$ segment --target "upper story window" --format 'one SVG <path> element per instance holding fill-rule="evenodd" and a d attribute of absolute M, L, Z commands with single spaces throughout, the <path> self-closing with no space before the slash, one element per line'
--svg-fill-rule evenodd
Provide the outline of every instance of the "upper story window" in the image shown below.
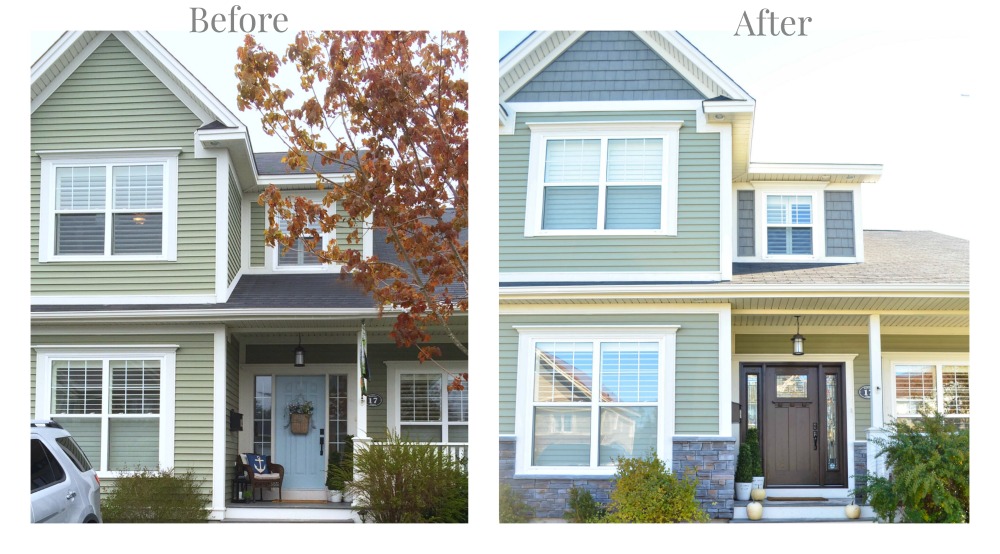
<path fill-rule="evenodd" d="M 858 209 L 858 189 L 856 185 L 833 185 L 823 182 L 756 182 L 737 186 L 734 209 L 735 261 L 756 261 L 851 262 L 862 261 L 862 234 Z"/>
<path fill-rule="evenodd" d="M 812 197 L 804 195 L 766 195 L 767 254 L 771 255 L 789 254 L 794 255 L 813 255 L 813 220 Z"/>
<path fill-rule="evenodd" d="M 176 260 L 176 237 L 177 151 L 136 150 L 110 153 L 101 151 L 39 152 L 42 159 L 40 202 L 39 262 L 118 260 Z"/>
<path fill-rule="evenodd" d="M 266 266 L 272 271 L 304 272 L 339 271 L 341 264 L 323 264 L 316 253 L 325 249 L 330 244 L 336 240 L 336 231 L 322 232 L 320 223 L 306 223 L 305 228 L 314 230 L 320 235 L 312 249 L 308 244 L 312 235 L 304 235 L 299 238 L 287 250 L 281 245 L 267 246 L 268 252 Z M 310 192 L 288 192 L 288 196 L 301 196 L 315 202 L 320 202 L 323 197 L 323 193 Z M 276 216 L 275 223 L 283 232 L 287 232 L 289 221 Z M 333 205 L 330 210 L 337 209 Z"/>
<path fill-rule="evenodd" d="M 528 124 L 532 129 L 525 231 L 526 236 L 545 235 L 628 234 L 676 234 L 677 200 L 677 157 L 680 122 L 633 122 L 610 124 L 576 124 L 546 123 Z"/>

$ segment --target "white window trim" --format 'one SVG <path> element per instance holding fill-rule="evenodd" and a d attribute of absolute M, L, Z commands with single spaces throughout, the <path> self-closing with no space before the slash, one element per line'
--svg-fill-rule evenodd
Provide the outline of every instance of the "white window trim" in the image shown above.
<path fill-rule="evenodd" d="M 337 272 L 341 270 L 342 264 L 336 263 L 327 264 L 323 263 L 311 265 L 281 265 L 279 261 L 280 253 L 282 249 L 281 245 L 270 246 L 265 243 L 265 270 L 270 272 L 287 273 L 308 273 Z M 325 195 L 323 191 L 287 191 L 285 197 L 302 197 L 319 204 Z M 325 246 L 336 240 L 336 228 L 328 232 L 319 232 Z M 264 224 L 266 230 L 268 213 L 266 206 L 264 215 L 265 219 Z M 338 203 L 334 202 L 327 210 L 336 210 Z"/>
<path fill-rule="evenodd" d="M 460 425 L 469 425 L 469 422 L 447 422 L 447 394 L 446 387 L 452 377 L 458 374 L 468 372 L 468 363 L 463 361 L 438 361 L 421 363 L 414 361 L 386 361 L 389 399 L 387 411 L 387 425 L 397 433 L 401 433 L 400 404 L 400 375 L 405 374 L 414 374 L 437 375 L 442 376 L 444 380 L 442 422 L 426 422 L 427 425 L 440 425 L 442 429 L 442 444 L 448 444 L 453 443 L 448 440 L 447 429 L 451 424 Z M 470 413 L 471 411 L 471 397 L 470 400 Z"/>
<path fill-rule="evenodd" d="M 178 159 L 181 148 L 151 149 L 146 147 L 137 149 L 36 151 L 41 159 L 39 214 L 39 263 L 61 262 L 128 261 L 177 261 L 177 233 Z M 112 254 L 108 245 L 103 254 L 93 254 L 55 255 L 55 218 L 56 204 L 55 177 L 57 167 L 73 166 L 110 165 L 114 164 L 143 164 L 163 166 L 163 213 L 162 245 L 160 254 Z M 107 195 L 103 212 L 109 213 L 111 209 L 112 195 Z M 110 243 L 110 237 L 105 236 L 106 245 Z"/>
<path fill-rule="evenodd" d="M 807 262 L 854 263 L 863 261 L 863 238 L 860 185 L 810 181 L 755 181 L 738 185 L 733 189 L 732 216 L 734 223 L 738 218 L 738 191 L 752 190 L 754 194 L 754 256 L 738 256 L 738 248 L 733 248 L 735 262 Z M 800 196 L 810 196 L 812 200 L 813 221 L 811 225 L 813 232 L 813 253 L 809 255 L 783 254 L 771 255 L 767 253 L 767 222 L 766 202 L 769 195 Z M 854 214 L 855 257 L 826 257 L 825 190 L 840 192 L 853 192 Z M 738 243 L 738 225 L 733 223 L 732 238 L 734 245 Z"/>
<path fill-rule="evenodd" d="M 897 418 L 909 419 L 917 416 L 900 416 L 896 414 L 895 365 L 935 365 L 935 392 L 937 396 L 938 409 L 940 409 L 943 400 L 940 394 L 941 390 L 942 378 L 940 368 L 946 365 L 959 365 L 968 367 L 971 374 L 970 358 L 968 353 L 902 353 L 895 352 L 891 353 L 883 353 L 882 362 L 882 381 L 889 394 L 884 396 L 884 404 L 883 409 L 885 421 Z M 971 405 L 969 415 L 945 415 L 946 418 L 971 419 L 972 415 Z"/>
<path fill-rule="evenodd" d="M 525 236 L 610 236 L 677 235 L 679 152 L 680 129 L 683 121 L 634 121 L 629 122 L 543 123 L 528 123 L 531 133 L 525 218 Z M 602 229 L 606 186 L 603 180 L 596 184 L 599 188 L 597 229 L 587 230 L 542 230 L 544 195 L 545 146 L 548 140 L 564 138 L 662 138 L 664 142 L 664 161 L 661 197 L 661 220 L 659 229 Z M 602 160 L 607 155 L 602 151 Z"/>
<path fill-rule="evenodd" d="M 535 466 L 531 465 L 533 445 L 533 400 L 535 344 L 539 342 L 562 341 L 627 341 L 658 342 L 660 362 L 657 410 L 657 430 L 656 446 L 657 456 L 670 468 L 672 463 L 672 440 L 675 430 L 675 406 L 676 334 L 680 326 L 674 325 L 612 326 L 514 326 L 519 333 L 515 428 L 517 447 L 515 461 L 515 475 L 532 477 L 549 476 L 612 477 L 617 469 L 613 466 Z M 592 420 L 592 450 L 595 443 L 595 428 L 600 422 Z"/>
<path fill-rule="evenodd" d="M 160 361 L 160 397 L 159 428 L 159 469 L 174 468 L 175 377 L 176 373 L 176 355 L 177 345 L 84 346 L 78 345 L 54 345 L 34 348 L 36 352 L 35 377 L 35 419 L 51 419 L 52 364 L 57 361 L 68 360 L 99 360 L 105 362 L 114 359 L 152 359 Z M 108 470 L 108 424 L 109 414 L 102 410 L 101 453 L 101 467 L 96 468 L 98 476 L 111 478 L 135 473 L 131 471 Z M 110 384 L 105 378 L 102 401 L 108 400 L 106 391 Z"/>

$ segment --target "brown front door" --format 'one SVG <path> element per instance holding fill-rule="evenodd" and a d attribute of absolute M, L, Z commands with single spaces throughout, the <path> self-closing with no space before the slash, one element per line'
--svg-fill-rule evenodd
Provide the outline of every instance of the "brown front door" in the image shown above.
<path fill-rule="evenodd" d="M 779 487 L 842 486 L 846 484 L 846 448 L 843 431 L 843 367 L 839 364 L 761 364 L 753 366 L 744 365 L 742 384 L 745 389 L 750 375 L 751 386 L 761 385 L 757 396 L 758 404 L 755 413 L 760 415 L 757 425 L 761 428 L 761 443 L 766 487 Z"/>

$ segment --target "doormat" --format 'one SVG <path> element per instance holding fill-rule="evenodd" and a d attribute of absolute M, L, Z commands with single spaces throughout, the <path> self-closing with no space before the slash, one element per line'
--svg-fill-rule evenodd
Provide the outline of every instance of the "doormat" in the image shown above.
<path fill-rule="evenodd" d="M 298 504 L 326 504 L 329 502 L 326 500 L 272 500 L 269 502 L 275 503 Z"/>
<path fill-rule="evenodd" d="M 765 500 L 776 501 L 828 501 L 829 499 L 821 497 L 781 497 L 767 496 Z"/>

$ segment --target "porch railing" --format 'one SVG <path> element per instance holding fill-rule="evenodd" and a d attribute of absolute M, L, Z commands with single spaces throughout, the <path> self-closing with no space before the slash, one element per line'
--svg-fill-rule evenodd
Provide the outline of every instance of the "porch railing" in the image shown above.
<path fill-rule="evenodd" d="M 468 443 L 451 443 L 429 442 L 424 444 L 438 448 L 443 454 L 445 459 L 458 463 L 467 472 L 468 450 Z M 369 438 L 354 438 L 354 444 L 355 450 L 360 449 L 384 446 L 384 444 L 376 440 Z"/>

